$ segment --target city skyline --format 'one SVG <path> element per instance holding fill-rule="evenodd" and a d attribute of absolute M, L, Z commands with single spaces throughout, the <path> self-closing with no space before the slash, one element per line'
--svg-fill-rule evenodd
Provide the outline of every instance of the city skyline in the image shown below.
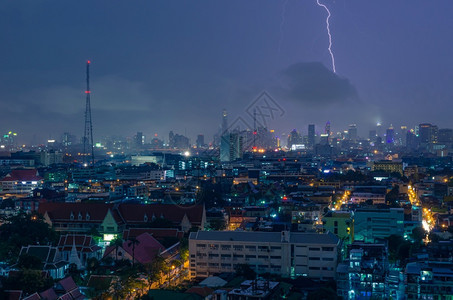
<path fill-rule="evenodd" d="M 337 73 L 332 72 L 325 24 L 327 12 L 313 1 L 263 2 L 253 1 L 245 3 L 239 1 L 186 3 L 142 2 L 134 6 L 123 4 L 112 6 L 105 2 L 68 4 L 7 1 L 0 8 L 1 21 L 6 29 L 0 36 L 6 46 L 0 50 L 1 77 L 2 130 L 18 132 L 18 138 L 30 143 L 34 134 L 39 141 L 54 138 L 67 131 L 80 136 L 83 131 L 84 61 L 92 59 L 92 95 L 94 138 L 116 134 L 127 136 L 141 130 L 147 135 L 166 136 L 170 130 L 190 136 L 193 142 L 199 133 L 212 137 L 219 126 L 221 109 L 227 109 L 232 119 L 243 115 L 247 107 L 263 91 L 267 91 L 286 113 L 268 126 L 280 133 L 289 133 L 292 128 L 303 130 L 309 124 L 316 124 L 319 129 L 329 119 L 334 131 L 356 122 L 360 136 L 364 136 L 379 121 L 386 127 L 406 125 L 410 128 L 425 121 L 436 124 L 441 128 L 450 128 L 449 105 L 453 91 L 449 84 L 453 62 L 447 58 L 453 47 L 453 41 L 445 28 L 453 28 L 448 13 L 453 6 L 452 2 L 414 3 L 410 6 L 395 2 L 363 3 L 356 1 L 324 1 L 332 13 L 330 21 Z"/>

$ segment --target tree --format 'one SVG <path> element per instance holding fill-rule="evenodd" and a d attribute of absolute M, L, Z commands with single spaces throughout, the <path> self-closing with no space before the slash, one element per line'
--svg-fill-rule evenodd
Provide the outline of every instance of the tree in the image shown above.
<path fill-rule="evenodd" d="M 396 185 L 386 194 L 385 199 L 386 203 L 392 207 L 399 207 L 399 205 L 397 203 L 397 202 L 399 195 L 399 187 L 400 186 Z"/>
<path fill-rule="evenodd" d="M 4 223 L 0 227 L 0 260 L 4 261 L 15 262 L 22 246 L 25 246 L 37 244 L 44 245 L 53 244 L 58 241 L 58 234 L 51 228 L 49 226 L 40 215 L 22 212 L 17 215 L 6 218 Z"/>
<path fill-rule="evenodd" d="M 309 293 L 307 297 L 307 300 L 329 300 L 338 299 L 337 294 L 336 296 L 336 291 L 329 287 L 322 287 L 310 293 Z"/>
<path fill-rule="evenodd" d="M 424 230 L 425 229 L 421 227 L 417 227 L 412 230 L 412 232 L 411 237 L 413 238 L 416 244 L 416 245 L 420 245 L 425 238 L 427 234 L 428 233 Z"/>
<path fill-rule="evenodd" d="M 41 270 L 42 268 L 42 263 L 41 259 L 35 256 L 27 254 L 23 254 L 19 257 L 18 262 L 18 264 L 17 265 L 19 269 L 26 269 Z"/>
<path fill-rule="evenodd" d="M 237 277 L 238 276 L 242 276 L 249 280 L 254 279 L 256 276 L 256 274 L 254 270 L 247 264 L 238 264 L 235 269 Z"/>
<path fill-rule="evenodd" d="M 180 242 L 180 247 L 179 251 L 181 260 L 184 262 L 188 260 L 189 256 L 188 239 L 186 238 L 182 238 Z"/>
<path fill-rule="evenodd" d="M 128 246 L 131 247 L 132 247 L 132 267 L 134 267 L 135 261 L 135 246 L 139 244 L 141 242 L 134 237 L 130 237 L 128 240 Z"/>
<path fill-rule="evenodd" d="M 214 219 L 209 222 L 209 225 L 210 229 L 217 231 L 221 231 L 226 229 L 226 223 L 224 219 L 222 218 L 217 218 L 219 219 Z"/>
<path fill-rule="evenodd" d="M 99 260 L 94 257 L 92 257 L 87 259 L 87 271 L 92 272 L 94 272 L 98 270 L 100 266 Z"/>
<path fill-rule="evenodd" d="M 7 289 L 18 290 L 23 290 L 25 293 L 30 294 L 36 292 L 40 292 L 45 290 L 49 288 L 53 285 L 53 281 L 51 277 L 46 277 L 42 275 L 42 271 L 38 270 L 22 269 L 24 270 L 19 271 L 15 276 L 11 276 L 5 281 L 5 285 L 3 287 L 6 291 Z"/>
<path fill-rule="evenodd" d="M 114 248 L 115 246 L 115 261 L 118 261 L 118 250 L 120 246 L 121 248 L 123 244 L 123 240 L 120 238 L 118 237 L 112 241 L 111 244 Z"/>

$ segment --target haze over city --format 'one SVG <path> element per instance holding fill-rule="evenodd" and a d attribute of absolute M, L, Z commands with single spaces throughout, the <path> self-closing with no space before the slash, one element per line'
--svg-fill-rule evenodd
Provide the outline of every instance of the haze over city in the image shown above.
<path fill-rule="evenodd" d="M 204 134 L 209 141 L 220 125 L 222 109 L 227 109 L 230 120 L 243 115 L 248 105 L 263 91 L 267 91 L 284 111 L 283 115 L 267 125 L 279 135 L 287 134 L 294 128 L 306 133 L 307 124 L 315 124 L 321 129 L 329 119 L 333 131 L 346 130 L 349 124 L 356 122 L 360 136 L 367 136 L 368 131 L 380 121 L 384 127 L 405 125 L 410 128 L 422 122 L 436 123 L 439 127 L 451 127 L 453 51 L 452 17 L 453 2 L 447 0 L 435 1 L 371 1 L 348 0 L 324 1 L 331 11 L 330 26 L 337 73 L 332 72 L 326 28 L 327 12 L 314 1 L 140 1 L 129 2 L 89 1 L 64 2 L 54 1 L 7 1 L 0 3 L 0 42 L 0 75 L 1 131 L 17 131 L 19 142 L 43 142 L 49 138 L 60 138 L 64 131 L 82 137 L 85 94 L 85 61 L 91 59 L 92 110 L 95 140 L 107 135 L 133 136 L 138 130 L 149 136 L 167 137 L 169 130 L 188 135 L 193 142 L 197 134 Z"/>

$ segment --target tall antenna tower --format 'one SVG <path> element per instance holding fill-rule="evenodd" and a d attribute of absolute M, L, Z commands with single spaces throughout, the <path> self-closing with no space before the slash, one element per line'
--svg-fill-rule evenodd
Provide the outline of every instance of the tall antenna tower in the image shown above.
<path fill-rule="evenodd" d="M 86 98 L 85 121 L 85 125 L 83 143 L 83 165 L 85 166 L 90 165 L 94 166 L 94 149 L 93 144 L 92 121 L 91 114 L 90 93 L 91 95 L 89 80 L 89 74 L 90 60 L 88 60 L 86 66 L 86 79 L 87 87 L 85 92 L 86 94 Z M 91 156 L 91 160 L 89 157 L 87 156 Z"/>

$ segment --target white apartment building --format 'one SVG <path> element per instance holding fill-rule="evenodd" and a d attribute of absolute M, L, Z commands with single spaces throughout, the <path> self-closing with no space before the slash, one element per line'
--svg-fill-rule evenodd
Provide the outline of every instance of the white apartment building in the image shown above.
<path fill-rule="evenodd" d="M 205 277 L 224 272 L 235 272 L 236 265 L 247 264 L 258 273 L 278 273 L 285 277 L 304 276 L 315 279 L 334 279 L 336 270 L 338 252 L 340 241 L 337 236 L 329 232 L 324 234 L 291 232 L 287 231 L 279 232 L 256 232 L 234 231 L 200 231 L 189 234 L 190 272 L 190 277 Z"/>

